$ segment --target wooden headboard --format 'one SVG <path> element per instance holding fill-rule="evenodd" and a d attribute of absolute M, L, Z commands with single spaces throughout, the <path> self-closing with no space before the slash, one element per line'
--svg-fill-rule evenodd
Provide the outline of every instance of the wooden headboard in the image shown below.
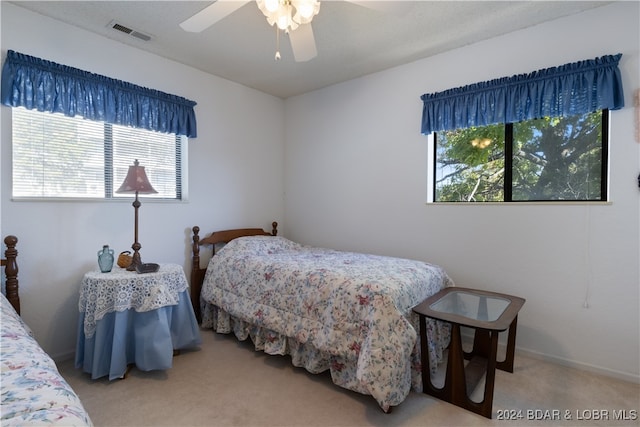
<path fill-rule="evenodd" d="M 4 271 L 6 279 L 6 286 L 5 291 L 7 298 L 18 314 L 20 314 L 19 284 L 18 279 L 18 266 L 16 261 L 18 253 L 16 246 L 18 239 L 14 235 L 5 236 L 4 242 L 7 248 L 5 251 L 5 258 L 1 258 L 1 265 L 5 267 Z"/>
<path fill-rule="evenodd" d="M 197 225 L 192 228 L 193 236 L 192 252 L 191 287 L 191 300 L 197 320 L 201 323 L 200 300 L 200 294 L 204 277 L 206 272 L 206 268 L 200 268 L 200 246 L 205 245 L 212 245 L 212 256 L 215 255 L 215 245 L 219 243 L 227 243 L 232 240 L 240 237 L 262 235 L 273 236 L 277 236 L 277 222 L 272 222 L 272 232 L 267 232 L 260 228 L 252 228 L 234 229 L 214 232 L 206 238 L 200 239 L 199 234 L 200 229 Z"/>

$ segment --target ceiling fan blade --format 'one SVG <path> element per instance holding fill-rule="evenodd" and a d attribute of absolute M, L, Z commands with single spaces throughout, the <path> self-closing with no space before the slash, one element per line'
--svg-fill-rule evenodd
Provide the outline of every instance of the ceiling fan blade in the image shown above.
<path fill-rule="evenodd" d="M 298 26 L 298 28 L 290 32 L 289 36 L 294 56 L 296 62 L 305 62 L 317 57 L 317 50 L 312 27 L 310 23 Z"/>
<path fill-rule="evenodd" d="M 363 7 L 378 11 L 380 12 L 392 14 L 400 16 L 407 13 L 412 7 L 412 2 L 406 1 L 391 1 L 369 0 L 345 0 L 351 3 L 359 5 Z"/>
<path fill-rule="evenodd" d="M 201 32 L 227 16 L 246 4 L 250 2 L 250 0 L 217 0 L 217 1 L 194 15 L 181 23 L 179 24 L 185 31 L 192 32 Z"/>

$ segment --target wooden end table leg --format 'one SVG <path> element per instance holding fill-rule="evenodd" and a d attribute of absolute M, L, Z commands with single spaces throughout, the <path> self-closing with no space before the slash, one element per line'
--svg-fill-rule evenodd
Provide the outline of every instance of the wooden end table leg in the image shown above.
<path fill-rule="evenodd" d="M 431 385 L 428 356 L 423 355 L 423 388 L 424 392 L 440 399 L 488 418 L 492 419 L 492 408 L 495 379 L 497 348 L 499 332 L 495 331 L 490 332 L 477 330 L 478 334 L 478 345 L 474 345 L 474 352 L 466 354 L 463 350 L 461 342 L 460 326 L 456 324 L 451 324 L 451 337 L 447 365 L 445 383 L 442 389 L 437 389 Z M 464 359 L 472 355 L 486 360 L 481 365 L 480 377 L 477 372 L 478 364 L 471 370 L 469 380 L 474 382 L 468 391 L 467 374 Z M 472 393 L 477 381 L 473 381 L 474 378 L 479 379 L 484 371 L 485 375 L 485 387 L 482 401 L 478 403 L 471 400 L 468 393 Z"/>
<path fill-rule="evenodd" d="M 514 369 L 515 346 L 517 325 L 517 314 L 510 325 L 508 332 L 508 336 L 506 352 L 505 360 L 497 363 L 497 368 L 507 372 L 513 373 Z"/>
<path fill-rule="evenodd" d="M 442 400 L 453 403 L 453 394 L 454 384 L 460 381 L 456 379 L 462 371 L 462 384 L 464 388 L 464 364 L 463 359 L 459 357 L 460 360 L 454 360 L 457 354 L 461 354 L 460 334 L 458 325 L 452 325 L 451 337 L 449 347 L 449 351 L 445 378 L 445 382 L 442 388 L 436 388 L 431 381 L 431 373 L 427 339 L 426 316 L 419 315 L 420 323 L 421 354 L 422 372 L 423 393 L 428 394 Z M 453 368 L 458 365 L 458 369 Z M 455 338 L 457 330 L 457 339 Z"/>
<path fill-rule="evenodd" d="M 491 349 L 490 342 L 490 332 L 485 329 L 475 329 L 474 331 L 473 346 L 471 351 L 465 354 L 465 359 L 470 359 L 475 356 L 479 356 L 484 358 L 488 358 Z"/>
<path fill-rule="evenodd" d="M 474 406 L 473 410 L 479 414 L 491 419 L 492 417 L 492 408 L 495 380 L 497 351 L 498 337 L 499 333 L 496 331 L 492 331 L 490 335 L 490 351 L 487 357 L 487 367 L 485 381 L 485 388 L 483 401 L 479 404 L 471 402 Z"/>
<path fill-rule="evenodd" d="M 444 384 L 442 388 L 436 388 L 431 381 L 430 372 L 430 364 L 426 339 L 426 319 L 420 315 L 421 345 L 422 374 L 423 386 L 423 392 L 440 399 L 454 404 L 461 407 L 469 409 L 469 400 L 466 393 L 466 383 L 464 361 L 464 355 L 461 342 L 460 327 L 458 324 L 451 324 L 451 332 L 446 371 Z"/>
<path fill-rule="evenodd" d="M 427 339 L 426 328 L 426 319 L 424 315 L 419 315 L 420 329 L 421 360 L 423 390 L 423 392 L 427 394 L 429 389 L 433 388 L 430 377 L 430 363 L 429 359 Z"/>
<path fill-rule="evenodd" d="M 420 323 L 421 356 L 422 372 L 423 393 L 430 395 L 443 400 L 446 400 L 443 389 L 439 389 L 434 386 L 431 380 L 431 375 L 430 362 L 427 339 L 426 317 L 422 315 L 419 315 Z"/>
<path fill-rule="evenodd" d="M 517 324 L 517 317 L 516 315 L 508 330 L 507 342 L 505 359 L 502 361 L 497 361 L 496 368 L 508 372 L 513 373 L 514 369 L 515 348 Z M 475 356 L 479 356 L 487 358 L 491 352 L 490 335 L 489 331 L 480 329 L 476 329 L 474 333 L 473 348 L 471 352 L 465 353 L 465 358 L 470 359 Z"/>
<path fill-rule="evenodd" d="M 444 390 L 448 395 L 448 400 L 453 403 L 459 405 L 467 400 L 465 372 L 463 351 L 461 341 L 460 326 L 457 324 L 452 324 L 447 367 Z"/>

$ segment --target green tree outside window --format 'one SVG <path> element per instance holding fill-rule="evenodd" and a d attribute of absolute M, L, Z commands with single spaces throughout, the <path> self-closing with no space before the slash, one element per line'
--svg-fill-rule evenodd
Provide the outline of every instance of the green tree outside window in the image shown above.
<path fill-rule="evenodd" d="M 517 201 L 606 201 L 608 110 L 588 114 L 568 117 L 537 119 L 514 124 L 501 124 L 440 132 L 435 135 L 435 159 L 434 202 L 492 202 Z"/>

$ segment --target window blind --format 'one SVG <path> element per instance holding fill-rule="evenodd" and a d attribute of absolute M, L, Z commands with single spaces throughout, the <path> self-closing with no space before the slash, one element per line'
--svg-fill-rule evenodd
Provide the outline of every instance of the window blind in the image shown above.
<path fill-rule="evenodd" d="M 62 114 L 42 113 L 21 108 L 12 108 L 13 116 L 13 197 L 24 198 L 58 197 L 63 198 L 126 198 L 132 195 L 115 193 L 125 178 L 129 167 L 136 158 L 145 169 L 149 180 L 158 193 L 143 197 L 181 199 L 181 137 L 169 134 L 87 120 L 77 117 L 67 117 Z"/>

